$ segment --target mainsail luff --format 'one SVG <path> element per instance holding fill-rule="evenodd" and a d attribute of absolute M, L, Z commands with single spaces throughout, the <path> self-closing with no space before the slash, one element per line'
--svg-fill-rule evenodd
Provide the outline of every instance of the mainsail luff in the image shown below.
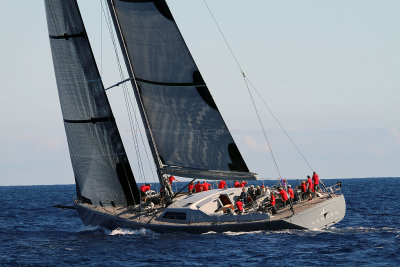
<path fill-rule="evenodd" d="M 142 119 L 150 149 L 156 166 L 156 172 L 161 186 L 166 193 L 167 201 L 169 201 L 169 197 L 173 195 L 172 189 L 163 173 L 161 172 L 162 164 L 152 132 L 150 124 L 141 99 L 138 86 L 136 80 L 131 61 L 127 53 L 126 45 L 119 23 L 118 19 L 116 15 L 114 4 L 112 0 L 107 0 L 110 12 L 121 48 L 127 68 L 130 79 L 134 93 L 138 106 L 139 111 Z"/>
<path fill-rule="evenodd" d="M 140 203 L 140 195 L 121 140 L 95 61 L 76 0 L 45 0 L 46 13 L 55 72 L 59 96 L 73 169 L 75 177 L 78 198 L 82 201 L 98 205 L 131 205 Z"/>
<path fill-rule="evenodd" d="M 167 5 L 164 0 L 151 1 L 147 0 L 108 0 L 112 15 L 131 77 L 135 79 L 133 83 L 139 106 L 145 115 L 143 119 L 148 128 L 150 136 L 149 141 L 154 148 L 152 151 L 157 159 L 161 172 L 171 174 L 171 170 L 178 170 L 179 176 L 190 177 L 206 178 L 211 173 L 216 174 L 215 179 L 225 179 L 226 175 L 218 176 L 224 172 L 235 173 L 240 177 L 245 176 L 248 180 L 255 179 L 255 173 L 250 173 L 192 57 Z"/>

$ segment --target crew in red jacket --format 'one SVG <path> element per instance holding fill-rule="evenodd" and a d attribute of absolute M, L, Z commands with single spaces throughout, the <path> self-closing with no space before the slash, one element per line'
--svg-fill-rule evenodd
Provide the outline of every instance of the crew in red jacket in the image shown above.
<path fill-rule="evenodd" d="M 202 190 L 202 183 L 201 185 L 200 181 L 198 181 L 195 186 L 195 189 L 196 193 L 203 191 Z"/>
<path fill-rule="evenodd" d="M 302 199 L 305 199 L 307 188 L 306 181 L 302 181 L 301 188 L 301 189 L 302 194 L 301 195 Z"/>
<path fill-rule="evenodd" d="M 317 172 L 313 172 L 313 176 L 312 178 L 314 185 L 314 191 L 318 191 L 316 190 L 320 189 L 319 184 L 319 176 L 315 173 Z"/>
<path fill-rule="evenodd" d="M 188 186 L 188 190 L 190 194 L 192 194 L 194 189 L 194 185 L 193 182 L 190 182 Z"/>
<path fill-rule="evenodd" d="M 176 182 L 180 182 L 173 176 L 171 174 L 168 178 L 170 185 L 172 185 L 172 183 L 175 179 Z"/>
<path fill-rule="evenodd" d="M 307 191 L 309 195 L 309 202 L 312 198 L 311 192 L 312 193 L 314 189 L 312 180 L 310 176 L 308 174 L 307 179 L 308 177 L 307 181 L 307 185 L 308 189 Z"/>
<path fill-rule="evenodd" d="M 239 199 L 236 203 L 237 209 L 237 213 L 239 214 L 243 213 L 243 202 Z"/>
<path fill-rule="evenodd" d="M 246 186 L 248 183 L 244 181 L 243 180 L 240 184 L 240 187 L 246 187 Z"/>
<path fill-rule="evenodd" d="M 288 196 L 286 191 L 282 188 L 279 188 L 279 193 L 282 199 L 284 206 L 286 206 L 286 201 L 288 200 Z"/>
<path fill-rule="evenodd" d="M 292 188 L 291 189 L 291 185 L 288 185 L 288 192 L 290 199 L 294 200 L 292 199 L 294 199 L 294 192 Z"/>
<path fill-rule="evenodd" d="M 269 203 L 267 207 L 268 208 L 269 208 L 272 214 L 276 214 L 276 210 L 275 206 L 276 200 L 274 195 L 273 192 L 271 192 L 270 197 Z"/>
<path fill-rule="evenodd" d="M 272 206 L 276 206 L 275 205 L 276 200 L 274 195 L 271 191 L 270 205 Z"/>
<path fill-rule="evenodd" d="M 241 186 L 241 184 L 237 181 L 234 182 L 234 187 L 236 188 L 240 188 Z"/>
<path fill-rule="evenodd" d="M 143 202 L 146 202 L 147 193 L 146 192 L 150 190 L 151 190 L 151 185 L 149 184 L 143 184 L 145 185 L 141 185 L 140 188 L 141 195 Z"/>
<path fill-rule="evenodd" d="M 218 185 L 218 189 L 221 189 L 228 188 L 226 183 L 223 179 L 222 181 L 220 181 Z"/>
<path fill-rule="evenodd" d="M 210 184 L 206 181 L 204 181 L 202 185 L 202 189 L 203 191 L 207 191 L 211 189 L 211 184 Z"/>

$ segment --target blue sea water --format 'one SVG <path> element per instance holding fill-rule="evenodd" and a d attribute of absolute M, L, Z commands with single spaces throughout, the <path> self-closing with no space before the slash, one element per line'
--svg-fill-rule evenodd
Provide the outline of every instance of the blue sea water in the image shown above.
<path fill-rule="evenodd" d="M 71 204 L 75 193 L 75 185 L 33 186 L 22 186 L 0 187 L 0 266 L 7 266 L 60 266 L 82 265 L 101 266 L 178 266 L 183 265 L 238 266 L 309 266 L 313 265 L 332 266 L 398 266 L 400 262 L 400 178 L 370 178 L 366 179 L 342 179 L 342 191 L 346 198 L 347 210 L 346 216 L 341 222 L 326 230 L 316 231 L 289 230 L 276 232 L 266 231 L 243 233 L 208 233 L 199 235 L 180 233 L 160 234 L 144 229 L 135 231 L 127 229 L 118 229 L 111 231 L 100 228 L 83 226 L 76 211 L 53 208 L 53 204 Z M 335 181 L 325 180 L 328 185 Z M 275 182 L 263 182 L 271 185 Z"/>

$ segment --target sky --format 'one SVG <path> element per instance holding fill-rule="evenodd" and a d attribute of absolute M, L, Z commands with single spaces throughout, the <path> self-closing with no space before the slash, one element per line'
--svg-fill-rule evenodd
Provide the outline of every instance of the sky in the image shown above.
<path fill-rule="evenodd" d="M 400 77 L 397 73 L 400 69 L 400 16 L 400 0 L 338 0 L 334 1 L 302 0 L 269 1 L 265 0 L 240 1 L 236 0 L 207 0 L 242 68 L 296 144 L 310 165 L 323 178 L 382 177 L 400 177 L 400 171 Z M 4 1 L 0 13 L 0 22 L 3 26 L 0 47 L 0 76 L 1 80 L 0 115 L 0 185 L 72 184 L 74 181 L 58 98 L 50 49 L 43 0 Z M 276 178 L 277 172 L 261 131 L 247 90 L 237 66 L 202 0 L 169 0 L 168 3 L 185 40 L 250 170 L 259 174 L 260 178 Z M 79 2 L 94 53 L 106 87 L 119 81 L 115 56 L 101 8 L 101 0 L 80 0 Z M 255 99 L 282 177 L 303 179 L 311 170 L 287 139 L 260 100 Z M 135 154 L 131 140 L 123 98 L 120 90 L 114 88 L 108 94 L 134 172 L 136 172 Z M 152 163 L 146 164 L 146 179 L 153 180 Z"/>

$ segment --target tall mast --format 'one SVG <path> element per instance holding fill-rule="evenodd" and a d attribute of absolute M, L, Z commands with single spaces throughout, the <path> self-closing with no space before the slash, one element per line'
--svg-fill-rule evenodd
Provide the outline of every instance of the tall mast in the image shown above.
<path fill-rule="evenodd" d="M 126 43 L 122 33 L 118 19 L 116 15 L 115 8 L 113 0 L 107 0 L 111 15 L 121 48 L 122 53 L 127 67 L 128 74 L 131 79 L 131 83 L 133 88 L 134 93 L 138 106 L 139 111 L 142 119 L 146 134 L 152 154 L 154 162 L 155 162 L 157 175 L 162 188 L 166 194 L 167 201 L 168 203 L 173 194 L 172 189 L 163 173 L 161 172 L 162 164 L 153 135 L 149 121 L 142 100 L 140 96 L 139 91 L 134 72 L 127 50 Z"/>

